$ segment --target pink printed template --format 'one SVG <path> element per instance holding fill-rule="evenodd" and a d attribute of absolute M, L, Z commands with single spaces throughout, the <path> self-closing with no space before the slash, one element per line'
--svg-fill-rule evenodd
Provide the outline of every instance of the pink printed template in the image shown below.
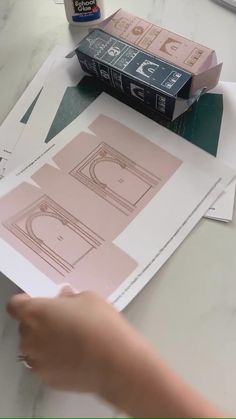
<path fill-rule="evenodd" d="M 107 297 L 118 288 L 137 266 L 137 262 L 112 242 L 150 201 L 174 174 L 182 162 L 167 152 L 113 119 L 101 115 L 88 127 L 94 134 L 82 133 L 61 150 L 54 158 L 60 168 L 59 170 L 47 164 L 42 167 L 32 176 L 32 180 L 38 184 L 38 188 L 26 183 L 22 184 L 0 200 L 1 237 L 51 279 L 55 283 L 68 282 L 79 290 L 92 289 Z"/>
<path fill-rule="evenodd" d="M 180 166 L 183 163 L 178 159 L 122 124 L 104 115 L 100 115 L 88 128 L 96 135 L 82 133 L 66 147 L 55 156 L 54 160 L 59 167 L 102 198 L 110 205 L 116 208 L 125 215 L 135 217 L 139 211 L 143 209 L 147 204 L 166 183 Z"/>
<path fill-rule="evenodd" d="M 2 238 L 57 284 L 68 282 L 77 289 L 82 290 L 88 289 L 95 290 L 105 297 L 109 296 L 137 266 L 136 262 L 115 245 L 109 242 L 105 243 L 104 239 L 73 215 L 66 209 L 46 194 L 42 189 L 24 183 L 1 199 L 0 216 L 3 221 L 0 227 L 0 233 Z"/>
<path fill-rule="evenodd" d="M 91 230 L 54 201 L 46 195 L 44 195 L 28 207 L 4 223 L 5 227 L 19 239 L 29 247 L 56 270 L 62 275 L 71 272 L 83 257 L 96 248 L 102 243 L 103 239 L 98 236 Z"/>
<path fill-rule="evenodd" d="M 79 182 L 73 177 L 49 165 L 45 165 L 32 176 L 32 179 L 55 201 L 60 205 L 65 208 L 84 224 L 89 226 L 91 230 L 96 232 L 97 235 L 105 240 L 112 241 L 122 232 L 129 222 L 128 217 L 122 212 L 117 210 L 114 206 L 110 205 L 101 197 L 95 194 L 91 189 L 86 187 L 83 183 Z"/>
<path fill-rule="evenodd" d="M 102 197 L 109 203 L 127 215 L 135 210 L 146 195 L 159 184 L 161 180 L 116 150 L 105 143 L 102 143 L 97 147 L 76 167 L 70 173 L 72 176 Z"/>

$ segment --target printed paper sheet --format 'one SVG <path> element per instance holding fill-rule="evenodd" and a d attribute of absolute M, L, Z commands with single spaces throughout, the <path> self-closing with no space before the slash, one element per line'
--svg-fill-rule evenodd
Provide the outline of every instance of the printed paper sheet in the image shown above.
<path fill-rule="evenodd" d="M 95 290 L 122 309 L 145 285 L 190 232 L 209 207 L 234 177 L 234 172 L 222 165 L 206 153 L 179 138 L 165 129 L 107 95 L 103 93 L 96 101 L 52 141 L 48 144 L 48 148 L 18 171 L 2 180 L 0 184 L 0 249 L 2 257 L 0 263 L 2 272 L 31 295 L 51 295 L 64 283 L 69 283 L 77 290 L 90 289 Z M 14 265 L 10 262 L 14 256 Z"/>

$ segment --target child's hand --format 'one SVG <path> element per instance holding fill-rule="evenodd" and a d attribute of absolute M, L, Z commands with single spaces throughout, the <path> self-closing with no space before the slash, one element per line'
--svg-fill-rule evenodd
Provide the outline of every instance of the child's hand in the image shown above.
<path fill-rule="evenodd" d="M 9 313 L 20 322 L 20 329 L 21 339 L 20 350 L 33 370 L 38 373 L 45 382 L 57 389 L 96 393 L 133 417 L 223 417 L 223 414 L 212 406 L 178 377 L 159 357 L 150 345 L 107 303 L 93 293 L 87 292 L 75 296 L 71 291 L 54 299 L 31 299 L 24 294 L 13 297 L 8 306 Z"/>
<path fill-rule="evenodd" d="M 135 333 L 118 312 L 110 305 L 93 293 L 87 292 L 77 295 L 65 291 L 56 299 L 33 299 L 24 294 L 14 296 L 8 304 L 8 311 L 14 318 L 20 322 L 20 333 L 21 337 L 20 348 L 21 353 L 26 356 L 27 361 L 34 371 L 38 373 L 46 383 L 58 389 L 78 391 L 103 393 L 110 380 L 122 355 L 122 349 L 126 358 L 127 352 L 125 348 Z"/>

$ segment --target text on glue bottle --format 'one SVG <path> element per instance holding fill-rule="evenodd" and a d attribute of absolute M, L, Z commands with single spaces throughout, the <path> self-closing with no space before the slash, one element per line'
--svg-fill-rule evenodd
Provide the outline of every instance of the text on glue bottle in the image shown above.
<path fill-rule="evenodd" d="M 79 26 L 87 26 L 94 25 L 100 22 L 104 19 L 104 0 L 64 0 L 66 15 L 68 20 L 70 24 L 73 24 Z"/>

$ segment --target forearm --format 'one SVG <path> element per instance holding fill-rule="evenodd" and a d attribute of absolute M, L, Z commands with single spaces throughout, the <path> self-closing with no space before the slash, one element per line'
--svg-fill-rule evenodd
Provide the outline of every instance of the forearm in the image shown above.
<path fill-rule="evenodd" d="M 180 379 L 175 373 L 171 371 L 157 355 L 151 347 L 141 340 L 132 347 L 129 348 L 130 352 L 124 353 L 117 361 L 111 371 L 110 379 L 107 383 L 107 387 L 103 393 L 102 396 L 131 416 L 136 417 L 222 417 L 225 415 L 214 407 L 195 391 Z"/>

